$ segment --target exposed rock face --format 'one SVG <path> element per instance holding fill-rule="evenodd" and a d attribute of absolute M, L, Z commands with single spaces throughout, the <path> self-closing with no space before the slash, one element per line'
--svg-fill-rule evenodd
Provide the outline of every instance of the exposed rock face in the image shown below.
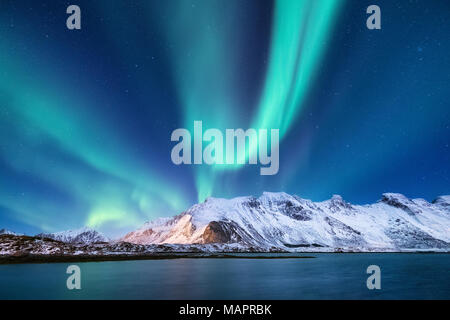
<path fill-rule="evenodd" d="M 431 203 L 433 204 L 441 207 L 446 209 L 449 208 L 450 208 L 450 196 L 441 196 L 437 198 Z"/>
<path fill-rule="evenodd" d="M 208 224 L 203 234 L 203 239 L 204 243 L 229 243 L 231 240 L 232 235 L 229 231 L 225 226 L 226 222 L 219 222 L 213 221 Z"/>
<path fill-rule="evenodd" d="M 208 224 L 203 233 L 203 243 L 240 243 L 244 244 L 245 242 L 241 235 L 246 232 L 235 223 L 231 222 L 218 221 L 213 221 Z"/>
<path fill-rule="evenodd" d="M 403 210 L 408 213 L 408 214 L 413 216 L 417 213 L 421 213 L 420 209 L 419 209 L 413 201 L 400 194 L 390 193 L 385 193 L 382 198 L 381 201 L 389 205 Z"/>
<path fill-rule="evenodd" d="M 329 209 L 333 212 L 335 212 L 348 209 L 349 210 L 351 210 L 353 208 L 351 204 L 344 201 L 342 197 L 338 195 L 333 195 L 332 199 L 330 200 Z"/>

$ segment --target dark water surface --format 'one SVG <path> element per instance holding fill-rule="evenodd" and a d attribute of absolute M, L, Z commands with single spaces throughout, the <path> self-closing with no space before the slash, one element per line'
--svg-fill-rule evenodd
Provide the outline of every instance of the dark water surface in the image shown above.
<path fill-rule="evenodd" d="M 66 286 L 68 263 L 0 265 L 0 299 L 450 299 L 450 254 L 385 253 L 347 254 L 322 254 L 304 254 L 316 259 L 186 259 L 77 263 L 81 270 L 81 290 L 68 290 Z M 367 277 L 366 270 L 369 265 L 378 265 L 381 269 L 381 290 L 368 290 L 366 284 Z"/>

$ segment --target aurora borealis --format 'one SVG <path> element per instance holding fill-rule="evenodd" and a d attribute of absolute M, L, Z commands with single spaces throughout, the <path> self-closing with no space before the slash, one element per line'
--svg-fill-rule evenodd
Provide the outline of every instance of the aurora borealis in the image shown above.
<path fill-rule="evenodd" d="M 174 215 L 209 196 L 226 197 L 260 194 L 264 191 L 283 191 L 319 202 L 337 194 L 354 203 L 376 202 L 383 192 L 399 192 L 411 197 L 425 197 L 428 201 L 442 194 L 450 194 L 450 4 L 445 1 L 261 0 L 199 0 L 61 1 L 1 0 L 0 10 L 0 226 L 22 233 L 50 232 L 89 225 L 113 237 L 137 227 L 149 219 Z M 170 159 L 172 131 L 178 128 L 191 128 L 195 120 L 201 120 L 206 128 L 280 129 L 280 169 L 276 176 L 260 176 L 258 167 L 242 165 L 208 165 L 175 166 Z M 66 9 L 69 4 L 79 4 L 82 14 L 82 29 L 70 31 L 65 27 Z M 366 7 L 377 3 L 382 9 L 382 30 L 367 30 Z"/>

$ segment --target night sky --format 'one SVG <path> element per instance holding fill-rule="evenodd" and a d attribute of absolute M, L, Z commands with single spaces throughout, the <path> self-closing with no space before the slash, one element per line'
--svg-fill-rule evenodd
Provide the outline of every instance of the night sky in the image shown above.
<path fill-rule="evenodd" d="M 0 0 L 0 227 L 23 233 L 52 232 L 88 225 L 113 236 L 121 235 L 156 217 L 175 215 L 207 197 L 259 196 L 263 191 L 284 191 L 317 201 L 326 200 L 336 193 L 353 203 L 363 204 L 377 201 L 383 192 L 400 192 L 409 197 L 421 197 L 430 201 L 439 195 L 450 193 L 450 2 L 445 0 L 402 1 L 264 0 L 188 0 L 70 1 Z M 280 128 L 280 169 L 276 176 L 260 176 L 260 166 L 175 166 L 171 160 L 171 132 L 178 128 L 192 128 L 194 120 L 202 120 L 204 128 Z M 366 8 L 374 3 L 381 7 L 382 30 L 368 30 Z M 71 3 L 81 6 L 81 30 L 68 30 L 66 9 Z"/>

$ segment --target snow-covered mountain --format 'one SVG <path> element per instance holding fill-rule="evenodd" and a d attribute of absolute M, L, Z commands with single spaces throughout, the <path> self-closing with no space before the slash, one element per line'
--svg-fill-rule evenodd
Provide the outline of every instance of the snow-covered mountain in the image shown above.
<path fill-rule="evenodd" d="M 43 238 L 48 238 L 59 241 L 67 243 L 80 243 L 87 244 L 105 242 L 109 242 L 109 239 L 101 233 L 93 229 L 86 227 L 79 229 L 75 230 L 71 230 L 54 233 L 42 233 L 37 235 L 36 237 Z"/>
<path fill-rule="evenodd" d="M 195 205 L 179 215 L 172 218 L 164 218 L 149 222 L 139 229 L 128 234 L 120 240 L 137 244 L 207 244 L 216 243 L 237 244 L 266 250 L 276 248 L 293 251 L 333 251 L 337 250 L 352 251 L 386 251 L 432 249 L 450 251 L 450 196 L 443 196 L 430 203 L 422 199 L 409 199 L 401 194 L 389 193 L 384 194 L 378 203 L 367 205 L 353 205 L 344 201 L 341 196 L 334 196 L 329 200 L 322 202 L 314 202 L 284 193 L 264 193 L 260 198 L 242 197 L 231 199 L 208 198 L 205 202 Z"/>
<path fill-rule="evenodd" d="M 9 230 L 5 229 L 0 229 L 0 235 L 19 235 Z"/>

